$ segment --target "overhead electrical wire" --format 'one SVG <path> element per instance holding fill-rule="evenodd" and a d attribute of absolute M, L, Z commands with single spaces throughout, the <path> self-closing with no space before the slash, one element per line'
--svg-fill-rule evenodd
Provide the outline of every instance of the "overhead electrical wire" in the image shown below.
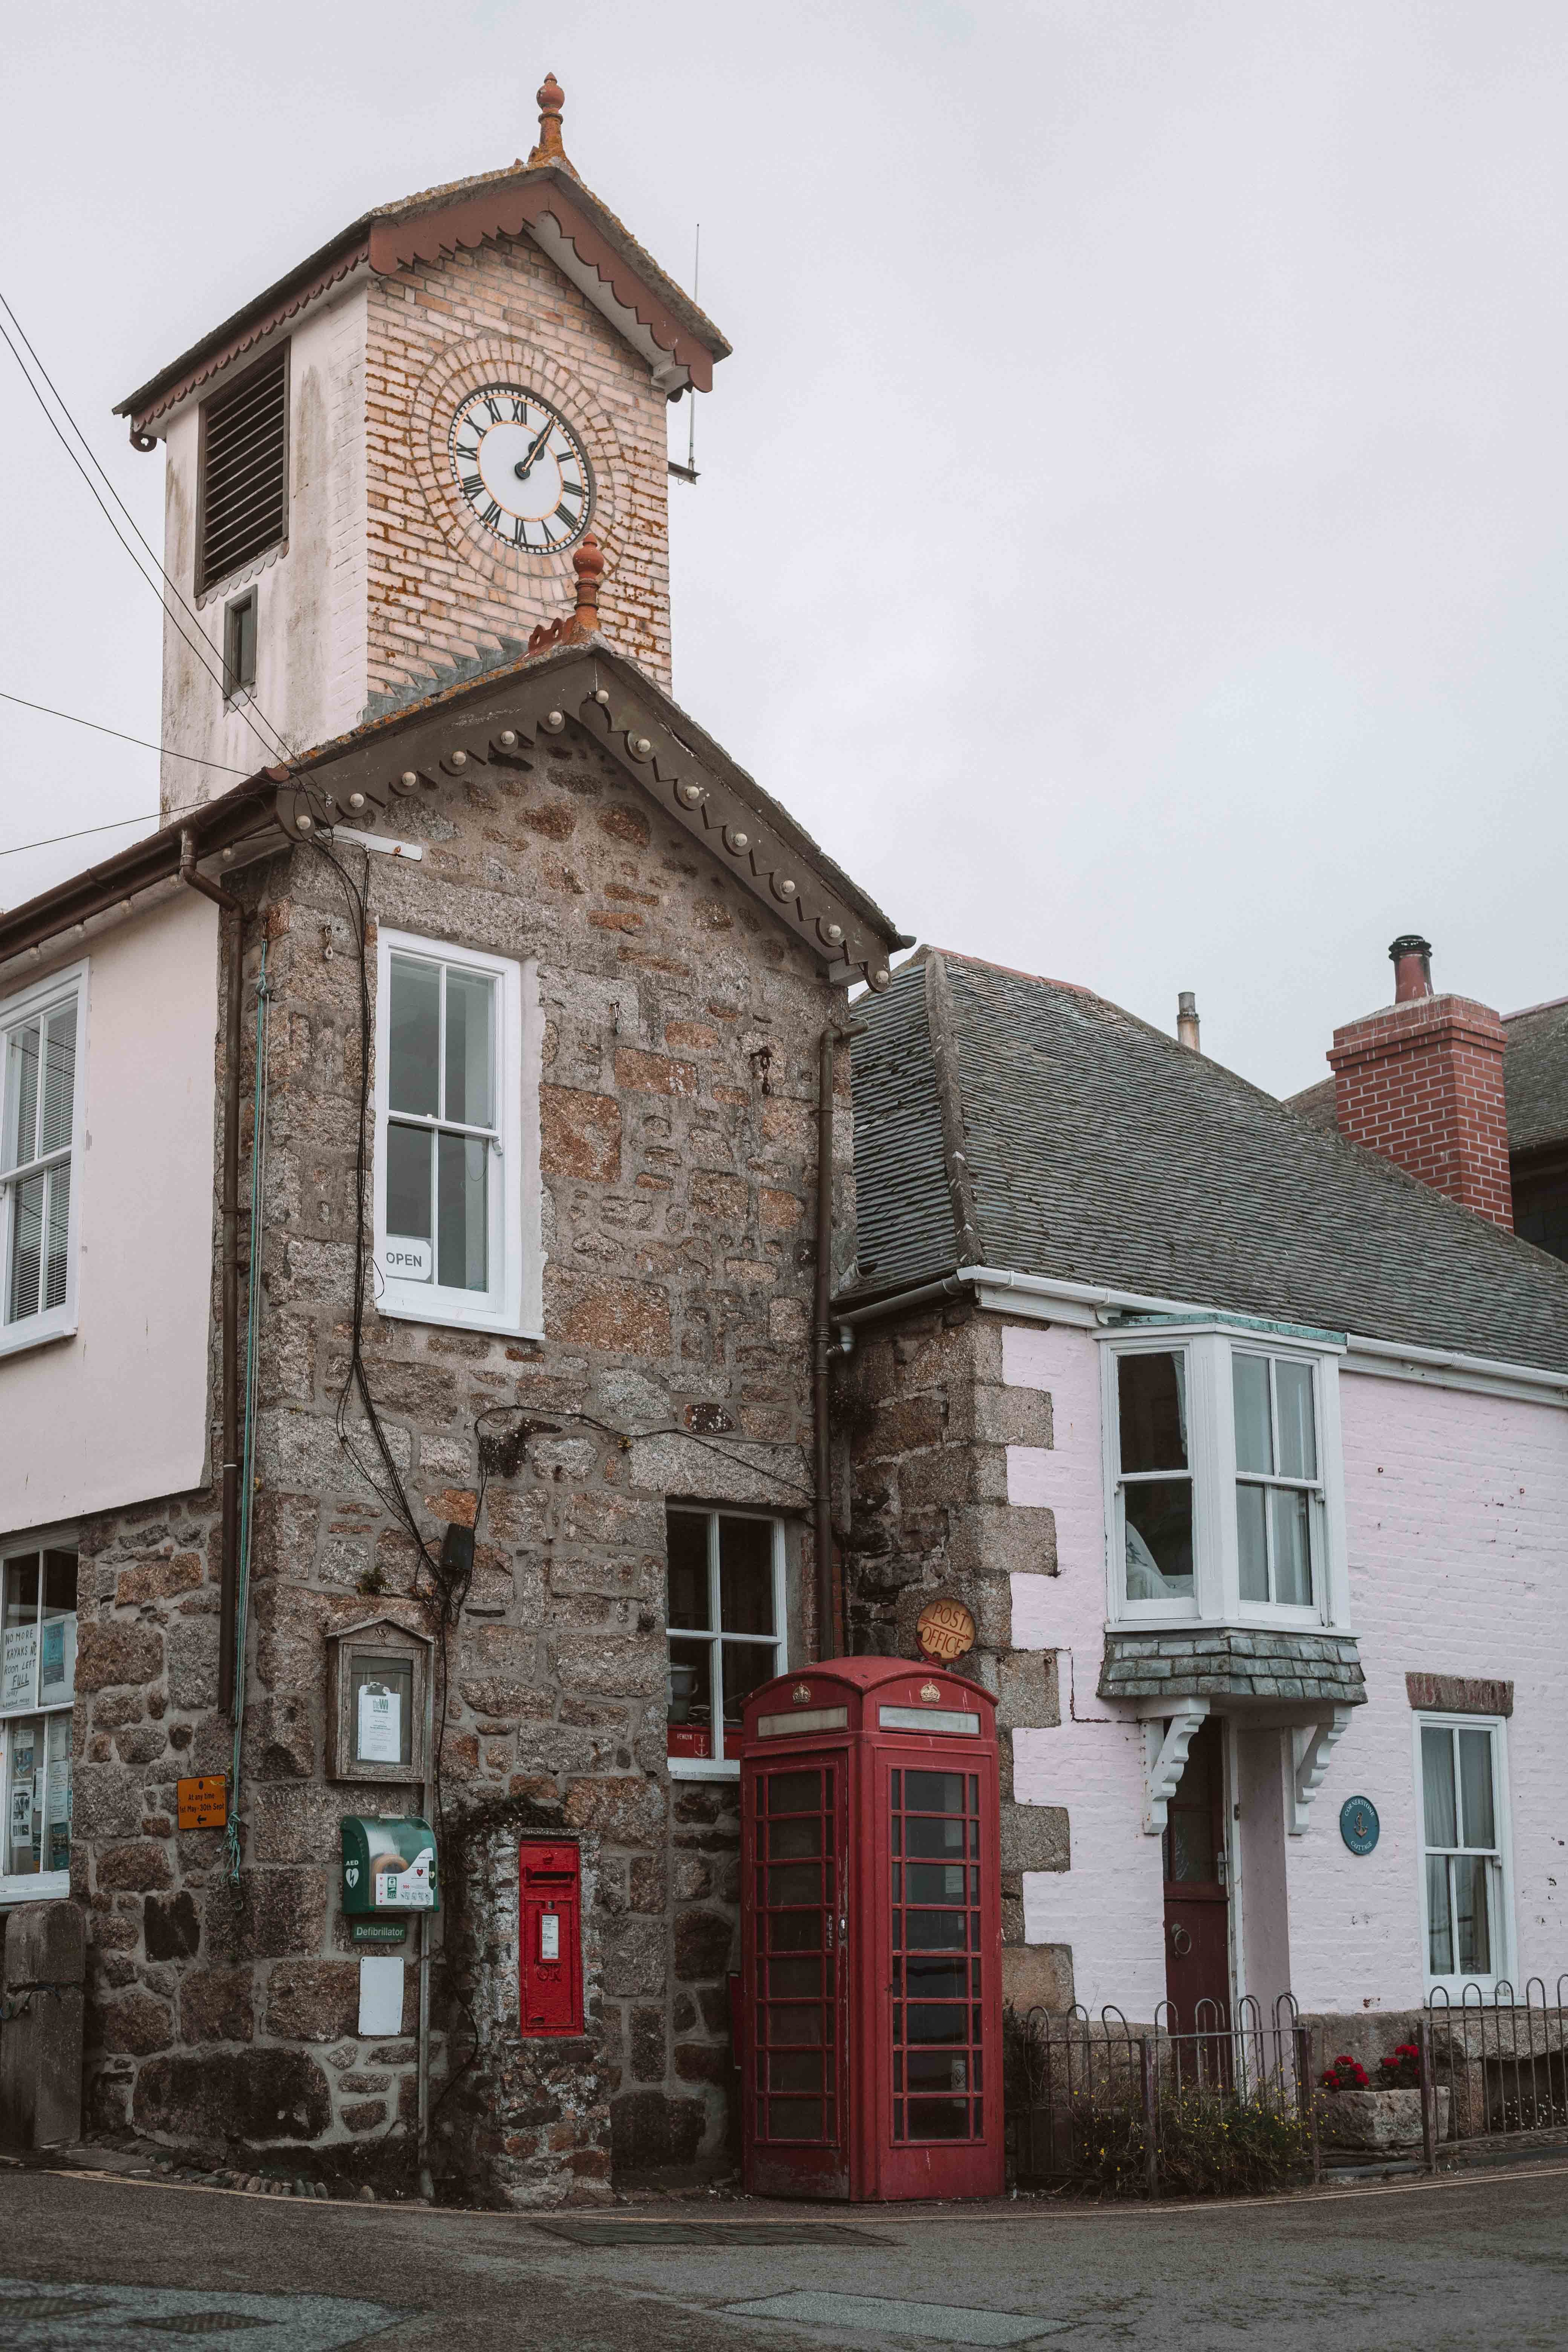
<path fill-rule="evenodd" d="M 158 751 L 160 755 L 237 775 L 247 776 L 252 772 L 230 764 L 180 751 L 148 739 L 136 738 L 120 730 L 50 706 L 45 706 L 5 690 L 0 690 L 0 699 L 106 734 L 138 747 Z"/>
<path fill-rule="evenodd" d="M 144 581 L 153 592 L 178 635 L 214 684 L 225 692 L 223 670 L 213 666 L 212 651 L 194 611 L 152 548 L 77 422 L 2 290 L 0 305 L 89 462 L 165 584 L 160 588 L 119 526 L 89 473 L 65 434 L 6 327 L 0 322 L 0 333 L 29 389 L 71 463 L 75 466 L 113 533 Z M 291 756 L 280 734 L 253 697 L 240 713 L 274 761 L 292 765 Z M 194 637 L 183 624 L 182 610 L 196 629 Z"/>

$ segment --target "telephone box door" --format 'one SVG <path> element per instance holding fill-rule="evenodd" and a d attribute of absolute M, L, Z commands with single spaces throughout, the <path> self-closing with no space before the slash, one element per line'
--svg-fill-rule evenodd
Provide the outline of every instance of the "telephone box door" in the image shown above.
<path fill-rule="evenodd" d="M 743 1995 L 746 2005 L 746 2096 L 749 2186 L 755 2191 L 849 2196 L 846 1941 L 847 1924 L 847 1756 L 831 1754 L 785 1762 L 755 1774 L 748 1862 L 752 1872 L 756 1929 Z"/>

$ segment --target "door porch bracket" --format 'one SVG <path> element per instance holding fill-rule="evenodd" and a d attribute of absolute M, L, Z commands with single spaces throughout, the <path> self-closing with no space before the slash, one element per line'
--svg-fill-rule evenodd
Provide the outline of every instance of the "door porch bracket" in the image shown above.
<path fill-rule="evenodd" d="M 1158 1837 L 1166 1828 L 1168 1801 L 1180 1782 L 1193 1738 L 1211 1711 L 1208 1698 L 1187 1697 L 1173 1701 L 1151 1703 L 1160 1711 L 1143 1716 L 1145 1803 L 1143 1833 Z"/>
<path fill-rule="evenodd" d="M 1310 1726 L 1294 1728 L 1290 1733 L 1293 1766 L 1289 1811 L 1289 1835 L 1298 1836 L 1305 1834 L 1310 1803 L 1326 1773 L 1331 1750 L 1349 1725 L 1354 1710 L 1338 1706 L 1326 1719 Z"/>

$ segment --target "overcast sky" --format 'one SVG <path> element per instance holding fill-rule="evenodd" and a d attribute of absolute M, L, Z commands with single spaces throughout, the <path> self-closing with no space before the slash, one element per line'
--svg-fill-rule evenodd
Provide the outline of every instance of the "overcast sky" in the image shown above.
<path fill-rule="evenodd" d="M 111 403 L 370 205 L 527 153 L 543 69 L 564 83 L 566 148 L 584 177 L 684 284 L 702 222 L 701 300 L 736 347 L 697 410 L 698 488 L 672 484 L 676 694 L 912 934 L 1001 962 L 1083 982 L 1169 1029 L 1179 988 L 1197 990 L 1207 1051 L 1275 1092 L 1312 1082 L 1333 1025 L 1389 999 L 1391 937 L 1426 930 L 1439 983 L 1509 1009 L 1568 992 L 1563 891 L 1568 846 L 1568 337 L 1563 316 L 1568 15 L 1563 0 L 798 0 L 784 6 L 583 0 L 567 11 L 469 0 L 269 0 L 266 10 L 85 0 L 7 14 L 0 183 L 8 228 L 0 283 L 150 538 L 161 537 L 163 457 L 133 455 Z M 149 737 L 157 733 L 160 616 L 1 351 L 0 688 Z M 0 846 L 156 809 L 155 757 L 0 703 Z M 14 904 L 135 837 L 132 829 L 0 860 L 0 904 Z"/>

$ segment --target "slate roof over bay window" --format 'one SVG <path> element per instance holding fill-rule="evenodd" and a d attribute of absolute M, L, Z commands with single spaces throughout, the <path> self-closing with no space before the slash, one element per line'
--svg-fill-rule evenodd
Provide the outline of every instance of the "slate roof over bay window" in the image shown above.
<path fill-rule="evenodd" d="M 859 1272 L 854 1298 L 868 1300 L 973 1265 L 988 1265 L 1387 1340 L 1568 1372 L 1568 1267 L 1335 1134 L 1320 1131 L 1278 1100 L 1088 990 L 924 949 L 857 1010 L 868 1027 L 853 1055 Z"/>

